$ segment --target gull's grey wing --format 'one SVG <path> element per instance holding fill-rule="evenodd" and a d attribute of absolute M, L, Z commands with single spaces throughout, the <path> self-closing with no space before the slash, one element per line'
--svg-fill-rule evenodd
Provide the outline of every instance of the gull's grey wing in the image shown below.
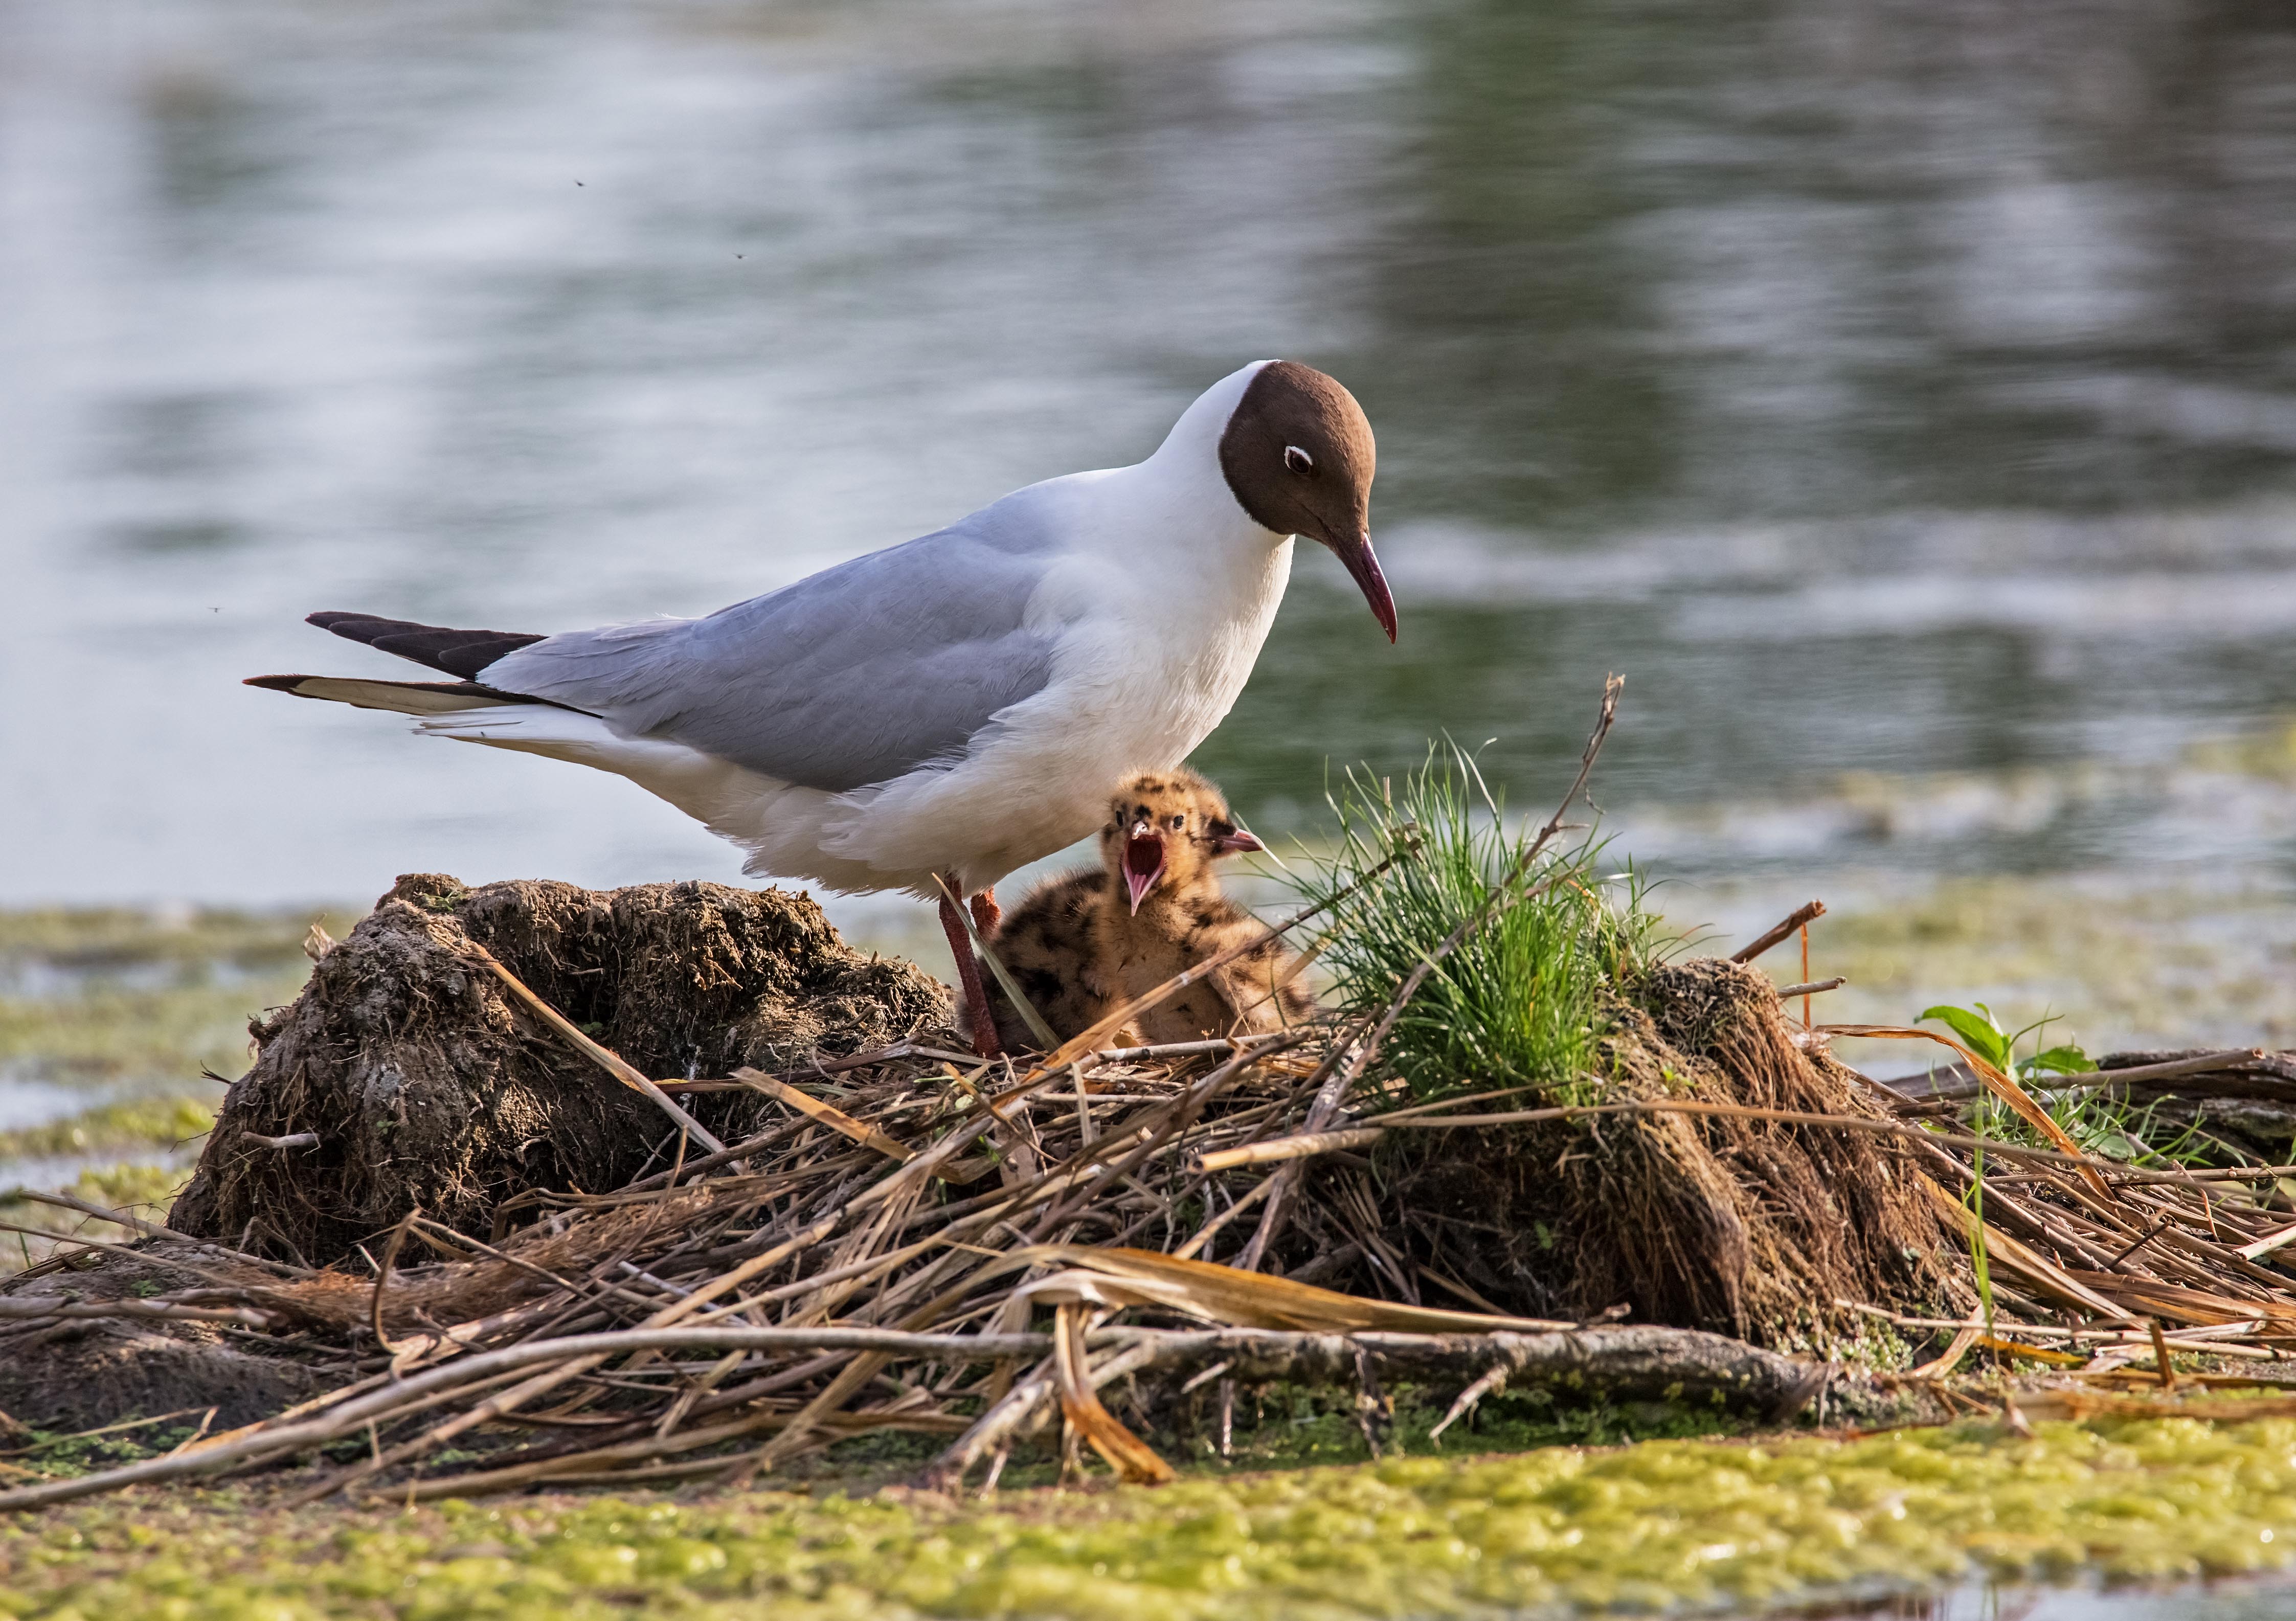
<path fill-rule="evenodd" d="M 1051 639 L 1022 628 L 1026 604 L 1046 569 L 1050 541 L 1011 497 L 947 529 L 855 560 L 699 619 L 644 622 L 551 636 L 499 658 L 482 672 L 488 686 L 596 713 L 619 733 L 675 741 L 786 782 L 838 793 L 885 780 L 935 759 L 954 757 L 998 711 L 1042 690 L 1049 679 Z"/>

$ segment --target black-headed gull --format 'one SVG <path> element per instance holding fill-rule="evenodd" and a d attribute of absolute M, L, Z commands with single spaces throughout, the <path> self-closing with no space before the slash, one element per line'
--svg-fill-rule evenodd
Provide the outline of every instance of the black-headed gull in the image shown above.
<path fill-rule="evenodd" d="M 747 850 L 746 873 L 809 879 L 840 892 L 903 889 L 939 903 L 972 1010 L 987 1010 L 953 894 L 991 920 L 998 879 L 1094 831 L 1113 784 L 1137 771 L 1177 766 L 1215 728 L 1246 684 L 1287 583 L 1295 535 L 1324 544 L 1341 558 L 1392 641 L 1396 613 L 1367 533 L 1375 446 L 1368 422 L 1348 390 L 1316 369 L 1281 360 L 1254 363 L 1220 380 L 1190 405 L 1153 454 L 1133 466 L 1073 474 L 1024 487 L 938 532 L 856 559 L 699 619 L 659 618 L 549 635 L 445 629 L 363 614 L 315 613 L 310 622 L 457 679 L 436 683 L 289 675 L 255 677 L 248 684 L 418 716 L 422 733 L 569 760 L 626 776 Z"/>

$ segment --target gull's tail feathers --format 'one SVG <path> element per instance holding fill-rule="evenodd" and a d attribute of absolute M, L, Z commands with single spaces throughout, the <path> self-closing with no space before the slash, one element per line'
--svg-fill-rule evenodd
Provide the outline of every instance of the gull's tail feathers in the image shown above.
<path fill-rule="evenodd" d="M 512 651 L 547 638 L 538 634 L 449 628 L 355 612 L 324 611 L 307 615 L 307 622 L 342 637 L 472 682 L 490 664 Z"/>
<path fill-rule="evenodd" d="M 247 678 L 242 684 L 290 693 L 299 697 L 345 703 L 357 707 L 421 716 L 432 716 L 533 703 L 537 700 L 499 692 L 472 682 L 430 683 L 299 675 L 278 675 Z"/>

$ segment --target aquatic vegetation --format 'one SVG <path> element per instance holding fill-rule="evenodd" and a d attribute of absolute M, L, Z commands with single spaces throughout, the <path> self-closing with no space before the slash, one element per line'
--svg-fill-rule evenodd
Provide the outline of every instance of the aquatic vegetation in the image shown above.
<path fill-rule="evenodd" d="M 90 974 L 118 973 L 158 964 L 196 965 L 226 962 L 248 972 L 293 965 L 301 959 L 301 940 L 315 917 L 334 934 L 348 927 L 348 915 L 338 910 L 282 909 L 250 912 L 216 908 L 160 909 L 86 907 L 0 911 L 0 970 L 18 969 L 29 962 Z"/>
<path fill-rule="evenodd" d="M 328 1514 L 261 1510 L 241 1492 L 88 1508 L 0 1523 L 0 1615 L 44 1621 L 383 1616 L 421 1621 L 454 1617 L 1046 1617 L 1188 1621 L 1711 1609 L 1906 1591 L 1964 1578 L 2161 1580 L 2270 1570 L 2286 1564 L 2296 1533 L 2296 1422 L 2218 1426 L 2170 1419 L 2087 1426 L 2046 1424 L 2027 1442 L 1988 1426 L 1904 1431 L 1855 1441 L 1653 1442 L 1608 1453 L 1564 1448 L 1463 1462 L 1431 1457 L 1084 1494 L 1027 1493 L 964 1508 L 930 1498 L 858 1500 L 763 1492 L 716 1502 L 563 1498 Z"/>

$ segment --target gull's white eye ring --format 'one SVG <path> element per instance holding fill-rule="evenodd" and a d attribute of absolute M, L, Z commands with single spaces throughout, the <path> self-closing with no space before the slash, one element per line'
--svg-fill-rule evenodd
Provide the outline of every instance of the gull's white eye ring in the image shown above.
<path fill-rule="evenodd" d="M 1286 446 L 1283 454 L 1283 460 L 1288 470 L 1296 474 L 1305 475 L 1313 471 L 1315 464 L 1312 457 L 1307 450 L 1296 446 Z"/>

